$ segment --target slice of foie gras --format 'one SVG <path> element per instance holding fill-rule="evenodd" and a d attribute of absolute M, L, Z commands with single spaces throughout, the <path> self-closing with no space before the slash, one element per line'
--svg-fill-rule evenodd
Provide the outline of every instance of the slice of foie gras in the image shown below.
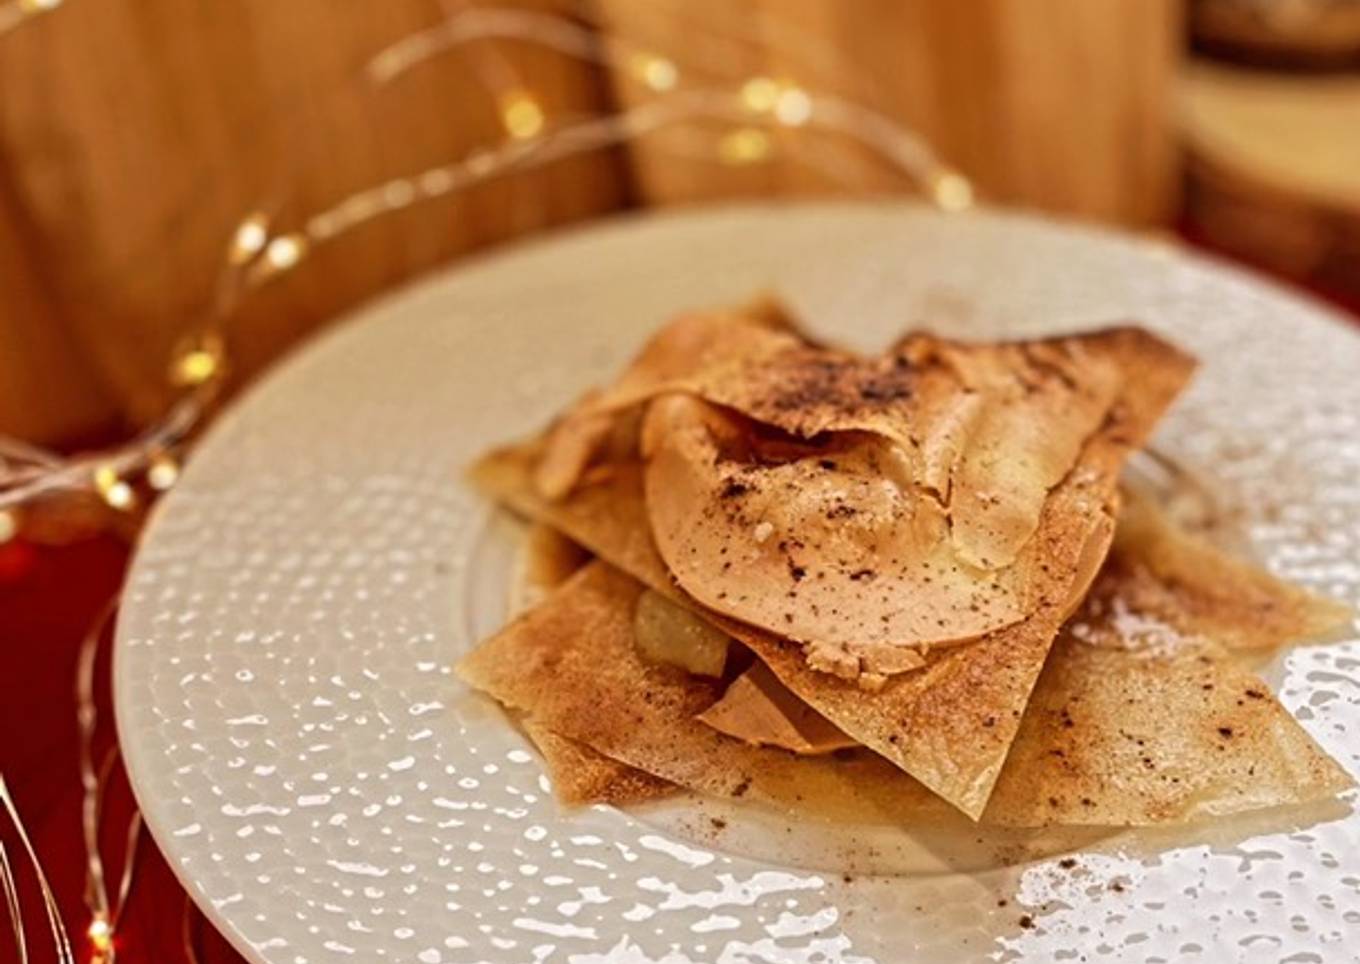
<path fill-rule="evenodd" d="M 550 425 L 533 477 L 538 493 L 548 499 L 561 499 L 578 485 L 590 464 L 610 446 L 612 426 L 618 425 L 620 413 L 641 403 L 663 390 L 697 387 L 706 379 L 721 378 L 724 370 L 809 344 L 797 331 L 790 317 L 773 300 L 765 299 L 743 307 L 683 314 L 652 335 L 616 380 L 604 389 L 589 391 Z"/>
<path fill-rule="evenodd" d="M 688 395 L 668 395 L 653 402 L 643 424 L 648 508 L 658 546 L 680 585 L 712 592 L 698 599 L 718 611 L 805 643 L 810 666 L 841 676 L 889 676 L 919 668 L 929 647 L 974 638 L 1021 620 L 1040 584 L 1035 571 L 1046 563 L 1039 541 L 1022 552 L 1018 564 L 991 574 L 960 561 L 949 538 L 950 521 L 938 501 L 913 489 L 900 449 L 892 442 L 864 433 L 845 433 L 814 449 L 778 441 L 780 463 L 746 423 Z M 1096 497 L 1078 505 L 1089 518 L 1083 546 L 1074 564 L 1071 610 L 1079 602 L 1104 557 L 1112 529 Z"/>
<path fill-rule="evenodd" d="M 721 699 L 697 718 L 717 730 L 752 744 L 778 747 L 803 755 L 818 755 L 861 745 L 788 689 L 763 662 L 758 660 L 731 683 Z M 1110 533 L 1102 528 L 1094 530 L 1078 561 L 1078 570 L 1068 611 L 1076 611 L 1081 605 L 1100 568 Z"/>
<path fill-rule="evenodd" d="M 613 384 L 585 396 L 549 431 L 539 475 L 540 494 L 556 499 L 572 489 L 605 435 L 608 416 L 668 393 L 690 394 L 805 441 L 829 432 L 865 432 L 898 446 L 903 478 L 949 510 L 948 536 L 958 557 L 971 568 L 994 572 L 1011 564 L 1037 527 L 1046 493 L 1068 472 L 1087 437 L 1103 423 L 1127 379 L 1116 349 L 1133 328 L 1008 343 L 966 343 L 924 334 L 910 335 L 884 354 L 868 357 L 807 342 L 783 313 L 767 304 L 756 310 L 700 312 L 682 316 L 658 331 Z"/>
<path fill-rule="evenodd" d="M 970 641 L 1019 623 L 1052 596 L 1050 575 L 1040 572 L 1055 526 L 1097 525 L 1102 495 L 1070 503 L 1062 518 L 1045 511 L 1059 487 L 1073 475 L 1098 477 L 1081 459 L 1093 437 L 1123 419 L 1114 407 L 1155 411 L 1189 374 L 1192 363 L 1172 347 L 1137 329 L 1113 329 L 1085 336 L 1003 346 L 962 345 L 919 336 L 903 347 L 905 364 L 889 368 L 887 387 L 843 369 L 877 362 L 803 359 L 803 374 L 758 370 L 738 390 L 663 394 L 648 405 L 642 432 L 647 509 L 658 550 L 680 586 L 710 609 L 803 643 L 813 668 L 852 679 L 863 673 L 879 679 L 915 668 L 924 649 Z M 1160 381 L 1132 368 L 1151 356 L 1165 362 Z M 757 383 L 765 387 L 756 404 L 749 396 Z"/>

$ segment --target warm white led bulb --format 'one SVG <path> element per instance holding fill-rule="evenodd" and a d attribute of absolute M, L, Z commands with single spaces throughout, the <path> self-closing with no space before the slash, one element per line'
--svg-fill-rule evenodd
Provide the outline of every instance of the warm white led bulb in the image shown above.
<path fill-rule="evenodd" d="M 108 920 L 103 915 L 96 915 L 92 920 L 87 930 L 87 935 L 94 949 L 101 954 L 109 950 L 112 942 L 112 928 Z"/>
<path fill-rule="evenodd" d="M 813 110 L 813 101 L 806 91 L 798 87 L 787 87 L 780 92 L 775 102 L 774 113 L 777 120 L 787 126 L 801 126 L 811 118 Z"/>
<path fill-rule="evenodd" d="M 171 457 L 165 454 L 153 461 L 147 471 L 147 480 L 151 487 L 159 491 L 165 491 L 172 487 L 179 477 L 179 464 Z"/>
<path fill-rule="evenodd" d="M 297 264 L 302 257 L 305 250 L 305 243 L 300 236 L 290 234 L 274 238 L 268 245 L 265 252 L 265 257 L 271 268 L 276 271 L 282 271 L 290 268 Z"/>
<path fill-rule="evenodd" d="M 678 82 L 679 76 L 678 67 L 670 60 L 661 56 L 649 54 L 640 54 L 634 61 L 633 70 L 647 87 L 656 92 L 664 92 L 674 89 Z"/>

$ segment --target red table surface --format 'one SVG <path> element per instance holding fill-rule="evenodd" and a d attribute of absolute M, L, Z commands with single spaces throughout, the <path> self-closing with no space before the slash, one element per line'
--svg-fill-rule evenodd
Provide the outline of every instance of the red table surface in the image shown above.
<path fill-rule="evenodd" d="M 79 643 L 121 581 L 128 556 L 127 547 L 115 537 L 105 536 L 59 548 L 34 546 L 18 540 L 0 547 L 0 766 L 59 903 L 81 962 L 90 959 L 84 932 L 90 918 L 83 900 L 85 870 L 74 680 Z M 133 888 L 116 940 L 119 961 L 171 963 L 188 960 L 183 948 L 184 892 L 152 841 L 144 833 Z M 2 819 L 0 832 L 21 881 L 30 952 L 33 962 L 54 961 L 38 889 L 12 828 Z M 104 849 L 114 887 L 121 865 L 124 834 L 132 809 L 132 796 L 121 774 L 111 784 L 106 797 Z M 239 964 L 243 959 L 195 912 L 191 918 L 198 959 L 206 964 Z M 108 684 L 108 647 L 106 639 L 97 668 L 99 717 L 95 759 L 99 760 L 115 736 Z M 0 924 L 0 961 L 18 960 L 5 922 Z"/>
<path fill-rule="evenodd" d="M 115 537 L 106 536 L 60 548 L 36 547 L 19 540 L 0 546 L 0 766 L 42 860 L 82 961 L 90 959 L 84 932 L 90 918 L 83 902 L 85 854 L 80 825 L 81 794 L 74 692 L 75 664 L 80 641 L 104 604 L 119 587 L 128 557 L 127 547 Z M 149 836 L 144 835 L 134 888 L 116 939 L 121 961 L 176 962 L 188 960 L 184 951 L 185 895 Z M 33 961 L 48 961 L 50 944 L 35 884 L 8 821 L 0 820 L 0 834 L 16 863 L 21 880 Z M 104 825 L 106 855 L 115 876 L 121 864 L 122 839 L 132 807 L 131 793 L 120 773 L 109 791 Z M 238 964 L 244 959 L 196 912 L 191 916 L 196 953 L 203 964 Z M 113 740 L 113 720 L 109 704 L 107 639 L 98 668 L 100 718 L 97 755 Z M 0 962 L 17 959 L 6 928 L 0 930 Z M 1334 296 L 1339 305 L 1360 311 L 1360 304 Z"/>

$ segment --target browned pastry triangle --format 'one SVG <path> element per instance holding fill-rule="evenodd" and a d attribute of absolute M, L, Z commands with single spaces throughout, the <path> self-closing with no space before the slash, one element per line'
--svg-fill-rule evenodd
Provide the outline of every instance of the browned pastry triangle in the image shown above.
<path fill-rule="evenodd" d="M 1120 826 L 1168 823 L 1329 797 L 1352 784 L 1346 774 L 1316 746 L 1261 683 L 1205 640 L 1172 635 L 1156 640 L 1105 635 L 1100 646 L 1063 634 L 1046 669 L 983 823 L 1019 827 L 1059 824 Z M 717 732 L 695 718 L 721 689 L 715 682 L 640 658 L 632 638 L 632 610 L 643 587 L 623 574 L 597 562 L 460 662 L 459 674 L 552 734 L 564 735 L 566 752 L 595 751 L 576 760 L 559 754 L 556 764 L 579 767 L 566 792 L 618 801 L 665 790 L 662 779 L 704 792 L 872 822 L 948 823 L 949 810 L 915 781 L 868 752 L 809 757 L 745 743 Z M 1118 592 L 1117 579 L 1096 589 L 1108 601 Z M 662 778 L 648 782 L 631 768 Z"/>
<path fill-rule="evenodd" d="M 975 819 L 982 813 L 1055 633 L 1073 605 L 1073 594 L 1084 590 L 1079 571 L 1089 554 L 1087 526 L 1055 527 L 1044 547 L 1055 582 L 1039 611 L 1018 625 L 969 645 L 931 653 L 920 670 L 889 679 L 878 693 L 868 694 L 857 684 L 810 668 L 799 645 L 730 620 L 709 616 L 756 653 L 792 691 L 850 736 L 897 765 Z M 473 469 L 473 477 L 495 497 L 533 518 L 548 522 L 597 554 L 659 591 L 687 600 L 673 584 L 650 538 L 638 465 L 626 462 L 597 466 L 584 482 L 563 499 L 546 500 L 531 482 L 539 448 L 532 445 L 490 453 Z M 1044 510 L 1071 519 L 1073 505 L 1083 505 L 1082 519 L 1098 505 L 1096 520 L 1111 528 L 1111 502 L 1118 470 L 1129 445 L 1139 442 L 1184 378 L 1183 369 L 1157 374 L 1146 366 L 1162 359 L 1159 345 L 1119 333 L 1111 337 L 1130 339 L 1127 350 L 1136 398 L 1123 401 L 1120 418 L 1098 433 L 1082 456 L 1081 468 L 1060 485 Z M 1138 356 L 1141 346 L 1151 357 Z"/>
<path fill-rule="evenodd" d="M 1348 776 L 1320 750 L 1260 681 L 1230 656 L 1231 650 L 1275 646 L 1327 633 L 1348 615 L 1344 607 L 1291 586 L 1176 529 L 1152 504 L 1134 497 L 1120 514 L 1115 546 L 1090 595 L 1058 636 L 982 821 L 1010 825 L 1086 824 L 1122 826 L 1166 823 L 1329 797 L 1350 785 Z M 754 743 L 779 745 L 798 752 L 814 752 L 818 747 L 789 738 L 812 710 L 765 678 L 758 693 L 734 683 L 721 700 L 723 732 Z M 822 730 L 818 742 L 833 745 L 836 735 Z"/>
<path fill-rule="evenodd" d="M 599 803 L 615 805 L 630 805 L 671 795 L 677 791 L 675 784 L 606 756 L 587 745 L 556 732 L 544 724 L 530 717 L 521 720 L 521 724 L 543 756 L 555 798 L 564 805 L 575 806 Z"/>
<path fill-rule="evenodd" d="M 1190 372 L 1191 362 L 1168 344 L 1134 328 L 1007 344 L 970 344 L 915 334 L 881 357 L 867 358 L 810 344 L 767 313 L 715 312 L 684 316 L 659 331 L 613 385 L 587 397 L 552 428 L 534 471 L 539 493 L 559 499 L 576 487 L 610 428 L 606 416 L 648 403 L 643 432 L 649 518 L 658 549 L 679 585 L 710 609 L 803 643 L 813 667 L 852 679 L 865 672 L 871 681 L 918 666 L 923 649 L 971 640 L 1031 616 L 1051 591 L 1052 576 L 1043 574 L 1041 519 L 1095 531 L 1104 498 L 1069 502 L 1063 518 L 1043 511 L 1059 484 L 1089 474 L 1078 461 L 1098 433 L 1117 421 L 1144 433 Z"/>
<path fill-rule="evenodd" d="M 461 677 L 538 725 L 639 770 L 700 792 L 787 807 L 794 804 L 847 818 L 877 822 L 919 818 L 950 819 L 950 809 L 912 778 L 871 752 L 853 750 L 847 758 L 800 758 L 779 749 L 753 747 L 721 734 L 694 718 L 721 695 L 721 683 L 641 658 L 633 641 L 633 606 L 645 587 L 607 564 L 596 562 L 586 567 L 541 604 L 466 655 L 456 666 Z"/>

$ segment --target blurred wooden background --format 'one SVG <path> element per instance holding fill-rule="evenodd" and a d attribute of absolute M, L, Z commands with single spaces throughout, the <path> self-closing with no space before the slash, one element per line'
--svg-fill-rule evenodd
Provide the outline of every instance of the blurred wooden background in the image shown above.
<path fill-rule="evenodd" d="M 212 0 L 69 0 L 0 37 L 0 410 L 0 431 L 56 443 L 141 422 L 166 402 L 165 367 L 173 345 L 210 303 L 225 240 L 241 215 L 263 205 L 293 223 L 361 188 L 441 163 L 500 139 L 499 116 L 484 81 L 510 61 L 550 114 L 600 112 L 644 96 L 632 81 L 521 44 L 479 44 L 421 65 L 379 91 L 358 81 L 365 63 L 387 45 L 467 6 L 435 0 Z M 1161 223 L 1174 207 L 1177 179 L 1171 87 L 1181 54 L 1180 0 L 743 0 L 531 0 L 516 5 L 563 12 L 685 63 L 700 52 L 702 81 L 731 84 L 753 74 L 794 77 L 810 89 L 851 97 L 910 125 L 975 182 L 984 198 L 1136 226 Z M 232 329 L 233 364 L 243 378 L 336 312 L 464 252 L 540 228 L 639 204 L 666 204 L 753 194 L 818 194 L 834 190 L 907 191 L 910 187 L 859 152 L 842 148 L 819 156 L 837 175 L 782 159 L 739 168 L 724 167 L 694 151 L 695 130 L 660 132 L 628 148 L 583 157 L 390 215 L 314 251 L 302 268 L 250 296 Z"/>

